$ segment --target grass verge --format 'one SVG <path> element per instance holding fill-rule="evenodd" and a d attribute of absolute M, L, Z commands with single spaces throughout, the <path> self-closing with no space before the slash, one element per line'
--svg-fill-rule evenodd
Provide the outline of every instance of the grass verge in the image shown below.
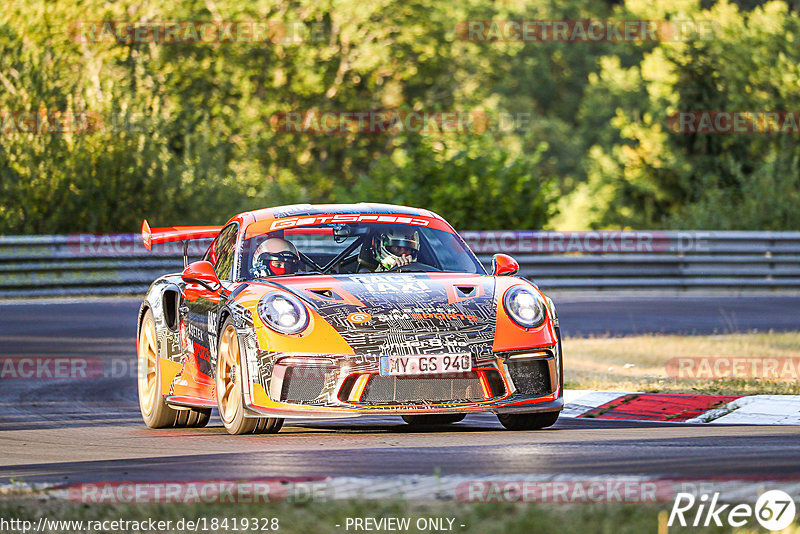
<path fill-rule="evenodd" d="M 698 336 L 650 335 L 610 338 L 568 338 L 563 341 L 564 356 L 565 388 L 572 389 L 618 390 L 624 391 L 723 394 L 800 394 L 800 382 L 796 373 L 791 379 L 774 379 L 732 375 L 715 378 L 688 379 L 671 376 L 667 369 L 667 362 L 674 358 L 761 358 L 800 359 L 800 332 L 782 333 L 752 333 Z"/>

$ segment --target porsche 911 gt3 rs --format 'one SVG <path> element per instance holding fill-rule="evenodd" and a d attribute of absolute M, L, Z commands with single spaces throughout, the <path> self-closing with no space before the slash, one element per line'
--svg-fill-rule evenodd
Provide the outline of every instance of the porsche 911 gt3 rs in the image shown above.
<path fill-rule="evenodd" d="M 506 429 L 540 429 L 554 424 L 563 406 L 562 354 L 558 318 L 552 301 L 527 280 L 514 276 L 520 267 L 510 256 L 495 254 L 490 275 L 457 233 L 441 216 L 427 210 L 380 204 L 296 205 L 240 213 L 224 225 L 153 228 L 144 220 L 141 234 L 146 248 L 165 242 L 213 239 L 202 260 L 186 265 L 182 272 L 159 277 L 149 289 L 138 313 L 138 391 L 142 417 L 149 428 L 205 426 L 214 407 L 229 434 L 278 432 L 286 418 L 335 418 L 365 415 L 398 415 L 411 425 L 455 423 L 473 412 L 494 412 Z"/>

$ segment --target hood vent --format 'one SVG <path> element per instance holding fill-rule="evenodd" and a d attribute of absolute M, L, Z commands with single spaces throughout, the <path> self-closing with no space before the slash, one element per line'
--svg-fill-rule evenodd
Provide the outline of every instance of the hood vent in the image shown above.
<path fill-rule="evenodd" d="M 342 300 L 342 298 L 330 289 L 308 289 L 306 290 L 312 293 L 325 299 L 332 300 Z"/>
<path fill-rule="evenodd" d="M 469 297 L 472 296 L 476 289 L 476 287 L 474 286 L 456 286 L 456 288 L 461 295 L 465 297 Z"/>

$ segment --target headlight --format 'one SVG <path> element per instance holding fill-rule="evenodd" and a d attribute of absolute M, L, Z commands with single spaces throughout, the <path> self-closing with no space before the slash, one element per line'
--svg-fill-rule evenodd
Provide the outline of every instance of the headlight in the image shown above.
<path fill-rule="evenodd" d="M 309 322 L 308 314 L 304 305 L 295 297 L 289 294 L 277 292 L 267 293 L 259 302 L 258 307 L 258 312 L 260 317 L 265 324 L 277 332 L 285 334 L 298 334 L 306 328 Z"/>
<path fill-rule="evenodd" d="M 525 328 L 532 328 L 540 326 L 544 321 L 546 316 L 545 312 L 546 306 L 541 296 L 533 290 L 522 286 L 514 286 L 505 293 L 504 300 L 504 306 L 506 311 L 512 319 L 519 325 Z"/>

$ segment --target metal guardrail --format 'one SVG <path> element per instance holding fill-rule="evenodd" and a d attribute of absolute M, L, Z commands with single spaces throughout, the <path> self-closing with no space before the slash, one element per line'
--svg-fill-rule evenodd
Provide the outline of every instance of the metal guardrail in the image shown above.
<path fill-rule="evenodd" d="M 485 266 L 489 266 L 492 254 L 502 252 L 514 256 L 521 265 L 520 273 L 545 289 L 613 290 L 620 289 L 800 289 L 800 232 L 640 231 L 609 232 L 469 231 L 461 233 Z M 84 235 L 49 236 L 0 236 L 0 297 L 106 294 L 142 294 L 155 278 L 165 273 L 182 269 L 182 243 L 156 245 L 151 253 L 143 247 L 139 234 Z M 207 247 L 208 241 L 189 243 L 190 258 L 199 258 Z"/>

